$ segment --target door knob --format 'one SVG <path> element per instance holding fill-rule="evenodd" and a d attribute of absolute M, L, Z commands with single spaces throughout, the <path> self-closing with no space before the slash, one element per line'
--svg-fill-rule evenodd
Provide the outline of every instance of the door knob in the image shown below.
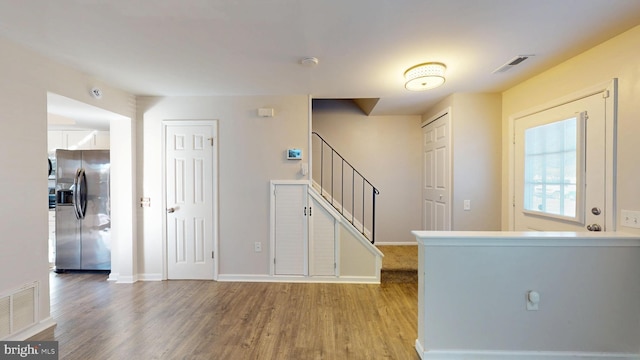
<path fill-rule="evenodd" d="M 601 226 L 598 224 L 587 225 L 587 230 L 591 231 L 598 232 L 602 230 Z"/>
<path fill-rule="evenodd" d="M 176 209 L 174 208 L 168 208 L 167 211 L 169 213 L 174 213 Z"/>
<path fill-rule="evenodd" d="M 597 207 L 593 207 L 591 211 L 593 215 L 599 215 L 601 214 L 601 210 Z"/>

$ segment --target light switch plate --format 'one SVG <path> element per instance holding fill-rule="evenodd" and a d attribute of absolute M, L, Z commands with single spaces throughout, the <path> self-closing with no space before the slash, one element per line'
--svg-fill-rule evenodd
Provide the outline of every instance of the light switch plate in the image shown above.
<path fill-rule="evenodd" d="M 621 210 L 621 225 L 624 226 L 636 228 L 640 228 L 640 211 L 636 211 L 624 210 L 625 209 Z"/>

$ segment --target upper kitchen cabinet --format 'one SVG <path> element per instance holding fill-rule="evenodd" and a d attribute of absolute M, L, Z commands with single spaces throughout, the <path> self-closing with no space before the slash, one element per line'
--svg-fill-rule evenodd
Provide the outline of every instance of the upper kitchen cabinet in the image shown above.
<path fill-rule="evenodd" d="M 48 151 L 53 152 L 57 149 L 82 150 L 103 149 L 110 150 L 110 136 L 109 131 L 86 130 L 68 131 L 48 131 Z"/>

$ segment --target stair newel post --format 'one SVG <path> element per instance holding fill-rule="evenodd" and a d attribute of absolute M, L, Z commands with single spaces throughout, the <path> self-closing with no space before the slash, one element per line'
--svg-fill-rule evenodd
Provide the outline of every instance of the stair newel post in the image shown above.
<path fill-rule="evenodd" d="M 354 170 L 352 166 L 352 184 L 351 191 L 352 195 L 351 204 L 351 212 L 352 218 L 351 223 L 354 224 L 355 224 L 354 218 L 355 216 L 355 168 Z"/>
<path fill-rule="evenodd" d="M 362 231 L 364 235 L 365 229 L 365 222 L 366 218 L 365 213 L 365 180 L 363 176 L 361 176 L 362 180 Z"/>
<path fill-rule="evenodd" d="M 331 193 L 330 195 L 332 200 L 331 201 L 332 205 L 333 205 L 335 193 L 334 190 L 334 149 L 329 146 L 331 149 Z"/>
<path fill-rule="evenodd" d="M 320 171 L 321 175 L 320 184 L 320 191 L 321 195 L 323 195 L 324 189 L 323 184 L 324 174 L 323 176 L 324 170 L 324 142 L 321 141 L 320 143 L 321 149 L 321 163 L 320 167 L 321 167 Z"/>
<path fill-rule="evenodd" d="M 342 159 L 341 166 L 341 214 L 344 215 L 344 171 L 344 159 Z"/>
<path fill-rule="evenodd" d="M 375 242 L 375 223 L 376 203 L 376 195 L 379 194 L 378 190 L 374 187 L 372 185 L 372 222 L 371 239 L 371 243 L 374 244 Z"/>

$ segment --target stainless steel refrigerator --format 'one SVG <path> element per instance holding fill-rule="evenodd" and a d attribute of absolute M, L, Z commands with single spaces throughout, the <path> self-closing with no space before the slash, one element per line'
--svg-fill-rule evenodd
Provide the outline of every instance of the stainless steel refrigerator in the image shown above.
<path fill-rule="evenodd" d="M 56 239 L 55 270 L 59 272 L 67 270 L 110 270 L 111 264 L 110 217 L 110 158 L 108 150 L 56 150 Z"/>

